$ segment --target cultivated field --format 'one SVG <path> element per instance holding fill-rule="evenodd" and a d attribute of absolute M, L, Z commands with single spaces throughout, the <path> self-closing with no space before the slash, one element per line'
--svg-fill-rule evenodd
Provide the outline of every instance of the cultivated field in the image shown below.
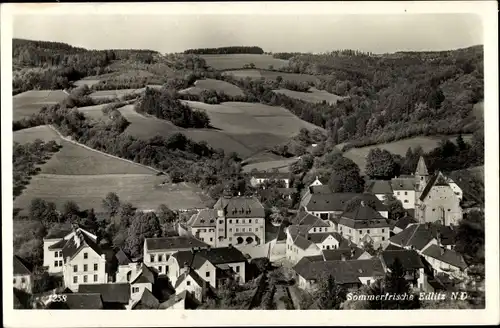
<path fill-rule="evenodd" d="M 164 203 L 173 209 L 190 208 L 199 208 L 207 198 L 201 194 L 201 190 L 193 185 L 164 183 L 168 180 L 168 176 L 157 176 L 155 170 L 89 149 L 83 146 L 64 140 L 53 130 L 48 125 L 14 132 L 14 141 L 22 143 L 31 142 L 38 138 L 45 141 L 56 140 L 63 147 L 41 166 L 40 174 L 33 176 L 27 188 L 15 199 L 14 207 L 26 210 L 33 198 L 40 197 L 46 200 L 53 201 L 59 206 L 68 200 L 73 200 L 83 208 L 91 208 L 100 209 L 102 198 L 109 192 L 116 192 L 123 201 L 129 201 L 139 208 L 144 209 L 156 208 L 159 204 Z"/>
<path fill-rule="evenodd" d="M 142 88 L 140 89 L 127 89 L 107 90 L 102 90 L 96 91 L 90 94 L 89 96 L 94 99 L 111 98 L 119 98 L 129 94 L 138 94 L 144 89 Z"/>
<path fill-rule="evenodd" d="M 259 171 L 271 171 L 274 169 L 278 169 L 279 172 L 289 173 L 289 165 L 293 164 L 299 160 L 298 158 L 289 158 L 291 159 L 286 159 L 271 161 L 256 163 L 245 165 L 243 168 L 243 172 L 250 172 L 254 169 L 257 169 Z"/>
<path fill-rule="evenodd" d="M 79 80 L 72 83 L 77 87 L 81 87 L 80 86 L 86 85 L 89 87 L 90 87 L 95 84 L 98 84 L 100 81 L 100 79 L 86 79 Z"/>
<path fill-rule="evenodd" d="M 39 112 L 42 107 L 52 105 L 60 102 L 65 99 L 67 95 L 64 91 L 60 90 L 33 90 L 25 92 L 13 96 L 13 120 L 18 120 Z"/>
<path fill-rule="evenodd" d="M 283 72 L 271 71 L 263 69 L 259 70 L 255 69 L 245 69 L 241 70 L 232 70 L 224 72 L 224 74 L 232 75 L 236 78 L 240 78 L 243 79 L 248 77 L 252 79 L 259 79 L 264 78 L 267 80 L 276 80 L 277 77 L 280 76 L 285 80 L 296 82 L 309 82 L 314 83 L 318 81 L 318 78 L 312 75 L 306 74 L 289 73 Z"/>
<path fill-rule="evenodd" d="M 13 207 L 27 209 L 31 201 L 34 197 L 39 197 L 45 200 L 54 202 L 59 209 L 66 201 L 73 200 L 83 209 L 93 208 L 98 212 L 103 210 L 102 205 L 102 199 L 110 192 L 115 192 L 123 202 L 130 202 L 138 208 L 144 210 L 155 209 L 162 203 L 172 209 L 203 208 L 207 198 L 203 195 L 201 190 L 193 185 L 184 183 L 180 184 L 164 183 L 167 177 L 144 174 L 120 174 L 98 175 L 66 175 L 40 174 L 33 177 L 30 183 L 20 196 L 15 199 Z"/>
<path fill-rule="evenodd" d="M 213 79 L 204 79 L 202 80 L 198 80 L 194 83 L 194 87 L 191 87 L 180 91 L 179 93 L 184 94 L 188 94 L 199 95 L 202 91 L 207 90 L 214 90 L 218 92 L 223 92 L 228 95 L 233 96 L 244 96 L 244 92 L 238 87 L 234 85 L 227 82 Z"/>
<path fill-rule="evenodd" d="M 316 103 L 320 103 L 324 101 L 328 103 L 333 105 L 337 103 L 337 101 L 342 99 L 345 97 L 338 96 L 330 93 L 324 90 L 319 90 L 313 87 L 311 87 L 308 92 L 302 92 L 294 91 L 286 89 L 273 90 L 273 92 L 285 95 L 291 98 L 299 99 L 307 102 Z"/>
<path fill-rule="evenodd" d="M 437 136 L 420 136 L 412 138 L 405 139 L 389 143 L 369 146 L 360 148 L 354 148 L 350 149 L 344 153 L 344 156 L 355 162 L 359 167 L 362 173 L 364 172 L 366 164 L 366 157 L 371 149 L 376 148 L 385 149 L 394 154 L 405 156 L 408 147 L 417 148 L 415 147 L 421 146 L 424 152 L 428 152 L 438 146 L 441 138 Z M 471 135 L 463 135 L 464 141 L 470 140 Z M 456 136 L 448 137 L 452 141 L 456 141 Z"/>
<path fill-rule="evenodd" d="M 246 65 L 253 63 L 255 66 L 255 68 L 264 69 L 268 69 L 271 64 L 275 70 L 276 69 L 288 66 L 288 61 L 274 58 L 270 55 L 246 54 L 223 54 L 219 55 L 200 55 L 200 57 L 204 58 L 208 66 L 210 66 L 218 70 L 239 69 Z"/>

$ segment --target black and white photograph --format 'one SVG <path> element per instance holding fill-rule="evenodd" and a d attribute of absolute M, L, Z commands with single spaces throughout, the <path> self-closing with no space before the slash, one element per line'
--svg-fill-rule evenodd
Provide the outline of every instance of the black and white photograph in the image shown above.
<path fill-rule="evenodd" d="M 498 32 L 497 3 L 492 1 L 431 3 L 299 3 L 198 3 L 58 4 L 2 5 L 2 202 L 4 311 L 9 312 L 9 327 L 113 325 L 185 325 L 195 315 L 199 325 L 215 325 L 232 313 L 234 324 L 259 322 L 273 315 L 273 324 L 309 324 L 350 314 L 343 322 L 361 322 L 359 310 L 418 310 L 411 320 L 429 324 L 437 312 L 441 324 L 462 318 L 467 323 L 498 322 Z M 409 317 L 407 311 L 392 311 L 384 320 Z M 486 316 L 465 314 L 467 310 L 482 310 Z M 454 311 L 444 315 L 434 310 Z"/>

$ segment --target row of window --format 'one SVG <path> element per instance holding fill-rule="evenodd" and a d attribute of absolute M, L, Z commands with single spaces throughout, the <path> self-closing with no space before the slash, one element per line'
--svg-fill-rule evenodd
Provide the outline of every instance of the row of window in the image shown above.
<path fill-rule="evenodd" d="M 57 251 L 56 250 L 55 255 L 54 257 L 58 258 L 59 257 L 63 257 L 62 252 L 63 251 Z"/>
<path fill-rule="evenodd" d="M 83 275 L 83 282 L 86 283 L 88 282 L 88 277 L 87 275 Z M 98 275 L 94 274 L 96 275 L 93 275 L 93 282 L 97 282 L 98 280 Z M 73 283 L 78 283 L 78 276 L 74 276 L 73 279 Z"/>
<path fill-rule="evenodd" d="M 58 260 L 54 261 L 54 266 L 57 267 L 62 267 L 63 265 L 63 261 L 61 260 Z"/>
<path fill-rule="evenodd" d="M 163 254 L 158 254 L 158 261 L 156 262 L 163 262 Z M 150 255 L 150 262 L 155 262 L 155 255 L 153 254 L 154 255 Z M 165 261 L 167 261 L 168 257 L 169 256 L 165 255 Z"/>
<path fill-rule="evenodd" d="M 83 266 L 83 272 L 88 271 L 88 266 L 89 265 L 85 264 Z M 78 272 L 78 265 L 74 265 L 73 268 L 74 272 Z M 94 264 L 94 271 L 97 271 L 98 269 L 98 264 Z"/>
<path fill-rule="evenodd" d="M 408 192 L 406 191 L 405 190 L 404 195 L 408 195 Z M 400 195 L 400 193 L 401 192 L 397 191 L 397 195 Z"/>
<path fill-rule="evenodd" d="M 385 233 L 385 229 L 381 229 L 381 232 L 384 233 Z M 361 230 L 359 230 L 359 234 L 361 234 L 364 232 Z M 348 232 L 351 233 L 351 229 L 349 227 Z M 367 234 L 370 234 L 370 230 L 367 230 Z M 340 231 L 342 231 L 342 226 L 340 226 Z M 374 232 L 376 233 L 377 231 L 375 230 Z"/>
<path fill-rule="evenodd" d="M 324 227 L 324 228 L 322 227 L 318 227 L 320 228 L 313 228 L 313 232 L 328 232 L 328 228 Z"/>
<path fill-rule="evenodd" d="M 245 222 L 245 219 L 239 219 L 235 219 L 235 223 L 238 224 L 240 223 L 239 221 L 241 220 L 241 224 L 245 224 L 246 223 L 250 224 L 252 223 L 252 219 L 248 219 L 247 218 L 248 222 Z M 233 219 L 229 219 L 229 224 L 232 224 L 233 223 Z M 259 223 L 259 219 L 254 219 L 255 221 L 255 223 Z M 220 220 L 219 224 L 223 224 L 223 220 Z"/>
<path fill-rule="evenodd" d="M 20 279 L 22 284 L 26 283 L 26 281 L 25 277 L 21 277 L 21 279 Z M 16 284 L 16 278 L 13 278 L 13 283 Z"/>

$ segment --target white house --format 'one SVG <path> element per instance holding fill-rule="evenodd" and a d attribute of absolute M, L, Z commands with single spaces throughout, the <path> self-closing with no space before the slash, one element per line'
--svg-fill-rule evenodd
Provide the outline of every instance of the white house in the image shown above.
<path fill-rule="evenodd" d="M 428 247 L 422 251 L 422 254 L 432 267 L 435 274 L 440 272 L 445 273 L 452 276 L 459 277 L 463 277 L 465 274 L 465 270 L 467 266 L 462 256 L 458 253 L 452 250 L 433 244 Z"/>
<path fill-rule="evenodd" d="M 65 246 L 69 240 L 73 238 L 76 232 L 81 232 L 95 242 L 97 241 L 97 236 L 79 227 L 74 226 L 71 231 L 70 229 L 66 230 L 58 231 L 54 233 L 49 235 L 43 239 L 44 243 L 43 262 L 43 266 L 47 268 L 47 271 L 51 274 L 62 273 L 64 264 L 63 253 L 62 251 Z"/>
<path fill-rule="evenodd" d="M 284 184 L 284 188 L 290 188 L 290 182 L 289 175 L 288 173 L 274 172 L 256 172 L 252 174 L 252 176 L 250 182 L 253 187 L 258 187 L 262 185 L 267 182 L 271 183 L 274 182 L 281 182 Z"/>
<path fill-rule="evenodd" d="M 177 278 L 175 285 L 175 290 L 176 294 L 180 294 L 186 291 L 190 293 L 194 298 L 200 302 L 204 302 L 204 292 L 208 287 L 208 282 L 202 278 L 200 276 L 193 268 L 187 267 L 185 271 Z"/>
<path fill-rule="evenodd" d="M 15 255 L 13 257 L 13 287 L 24 291 L 28 293 L 32 293 L 32 289 L 33 275 L 31 269 L 31 265 L 29 264 L 23 259 Z"/>
<path fill-rule="evenodd" d="M 406 177 L 400 177 L 391 179 L 390 183 L 393 191 L 393 196 L 400 201 L 405 209 L 415 209 L 416 187 L 415 177 L 411 176 Z"/>
<path fill-rule="evenodd" d="M 108 282 L 108 275 L 106 271 L 106 260 L 105 255 L 92 237 L 81 231 L 75 231 L 71 239 L 68 240 L 62 250 L 62 254 L 64 259 L 63 269 L 64 283 L 66 287 L 73 291 L 78 290 L 78 284 L 100 284 Z"/>
<path fill-rule="evenodd" d="M 136 302 L 140 300 L 143 296 L 144 291 L 147 290 L 152 293 L 153 289 L 153 286 L 155 282 L 155 275 L 151 269 L 144 264 L 141 264 L 139 269 L 130 280 L 131 296 L 131 301 Z"/>

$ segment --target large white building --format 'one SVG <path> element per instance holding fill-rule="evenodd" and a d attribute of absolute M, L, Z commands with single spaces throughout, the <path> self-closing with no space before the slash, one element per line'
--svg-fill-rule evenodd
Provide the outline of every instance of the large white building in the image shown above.
<path fill-rule="evenodd" d="M 219 199 L 212 209 L 201 210 L 192 216 L 186 224 L 189 233 L 196 238 L 214 247 L 221 247 L 231 245 L 237 246 L 250 245 L 260 245 L 265 243 L 265 218 L 264 208 L 257 198 L 253 197 L 241 196 L 230 197 L 224 196 Z"/>

